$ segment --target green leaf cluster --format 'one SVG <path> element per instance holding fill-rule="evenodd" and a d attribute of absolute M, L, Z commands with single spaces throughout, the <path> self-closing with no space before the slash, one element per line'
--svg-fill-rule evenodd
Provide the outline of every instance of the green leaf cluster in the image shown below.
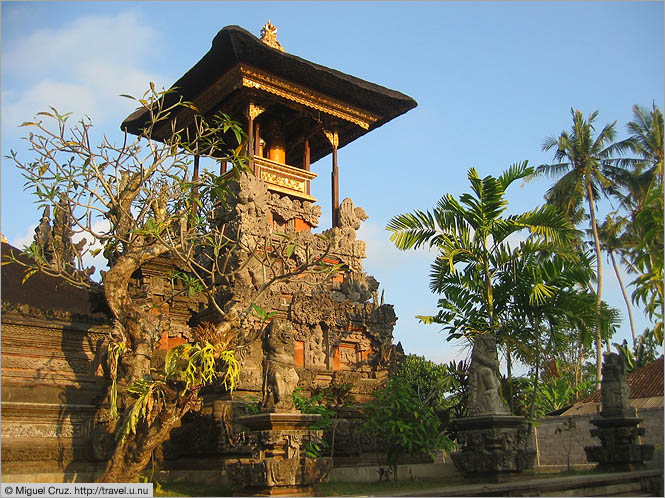
<path fill-rule="evenodd" d="M 158 416 L 165 411 L 168 404 L 187 404 L 188 400 L 193 402 L 198 396 L 199 390 L 220 378 L 226 390 L 233 391 L 239 378 L 240 367 L 233 350 L 225 350 L 206 341 L 205 343 L 183 344 L 170 349 L 167 353 L 163 370 L 153 369 L 152 376 L 139 379 L 126 388 L 125 393 L 136 400 L 125 411 L 124 418 L 116 433 L 117 438 L 122 445 L 130 434 L 136 434 L 138 426 L 142 423 L 150 427 Z M 114 351 L 120 351 L 120 347 L 114 346 Z"/>
<path fill-rule="evenodd" d="M 433 456 L 439 450 L 450 450 L 454 445 L 450 438 L 444 434 L 441 421 L 433 406 L 422 402 L 413 386 L 405 383 L 398 377 L 392 377 L 387 382 L 385 386 L 372 394 L 372 399 L 363 405 L 362 409 L 366 419 L 359 430 L 374 437 L 385 450 L 387 464 L 394 467 L 400 456 L 405 455 L 429 454 Z"/>

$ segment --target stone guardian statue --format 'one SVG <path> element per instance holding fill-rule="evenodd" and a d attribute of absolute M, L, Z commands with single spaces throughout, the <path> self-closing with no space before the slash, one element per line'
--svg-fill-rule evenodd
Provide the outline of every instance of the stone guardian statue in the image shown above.
<path fill-rule="evenodd" d="M 621 417 L 626 416 L 631 417 L 635 417 L 635 411 L 630 404 L 629 399 L 630 390 L 626 380 L 626 364 L 625 359 L 622 354 L 612 353 L 605 353 L 602 368 L 601 395 L 602 399 L 602 415 L 608 417 Z"/>
<path fill-rule="evenodd" d="M 275 318 L 268 327 L 263 342 L 263 397 L 261 411 L 267 413 L 284 412 L 297 412 L 291 396 L 298 382 L 299 377 L 295 369 L 295 345 L 293 335 L 293 328 L 290 322 L 286 320 Z"/>
<path fill-rule="evenodd" d="M 476 416 L 494 414 L 499 415 L 510 414 L 509 407 L 502 398 L 500 392 L 500 383 L 497 377 L 497 372 L 499 367 L 496 349 L 496 339 L 490 335 L 477 335 L 474 340 L 471 363 L 469 373 L 469 416 Z"/>

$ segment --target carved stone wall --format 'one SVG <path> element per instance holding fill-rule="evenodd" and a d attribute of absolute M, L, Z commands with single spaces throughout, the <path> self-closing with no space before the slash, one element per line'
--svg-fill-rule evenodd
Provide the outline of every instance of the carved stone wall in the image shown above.
<path fill-rule="evenodd" d="M 379 301 L 379 282 L 363 272 L 362 260 L 365 256 L 365 242 L 356 239 L 356 232 L 367 215 L 349 199 L 342 200 L 338 225 L 322 232 L 323 238 L 312 233 L 311 229 L 318 225 L 321 211 L 319 206 L 268 190 L 261 179 L 242 175 L 234 187 L 238 200 L 215 212 L 215 222 L 249 247 L 260 248 L 279 242 L 279 233 L 286 234 L 296 245 L 290 263 L 293 267 L 304 262 L 307 250 L 312 255 L 322 255 L 329 244 L 329 250 L 324 259 L 327 263 L 341 265 L 342 271 L 326 280 L 305 276 L 272 285 L 256 304 L 288 320 L 293 328 L 295 366 L 299 379 L 298 385 L 305 393 L 315 387 L 323 388 L 331 384 L 353 384 L 351 395 L 358 401 L 364 401 L 387 377 L 390 364 L 394 361 L 393 329 L 397 319 L 392 306 Z M 275 275 L 271 271 L 250 261 L 239 274 L 229 280 L 223 292 L 225 300 L 248 305 L 266 280 Z M 241 377 L 238 390 L 232 398 L 238 401 L 260 398 L 263 352 L 256 341 L 240 351 Z M 336 442 L 341 454 L 356 455 L 359 451 L 351 427 L 357 425 L 356 419 L 341 423 Z M 257 334 L 264 325 L 257 319 L 250 318 L 243 325 L 246 335 Z M 242 450 L 223 435 L 219 440 L 223 452 L 229 455 Z M 239 267 L 246 262 L 247 254 L 238 254 L 235 263 Z M 236 404 L 231 420 L 237 419 L 240 404 Z"/>
<path fill-rule="evenodd" d="M 107 378 L 104 374 L 102 353 L 109 330 L 108 318 L 102 313 L 86 316 L 29 306 L 7 300 L 3 283 L 2 364 L 2 452 L 3 472 L 56 471 L 96 467 L 92 447 L 94 413 L 105 395 Z M 356 240 L 356 231 L 367 215 L 349 199 L 342 202 L 339 226 L 325 232 L 332 244 L 325 262 L 342 265 L 342 272 L 324 281 L 306 277 L 274 285 L 258 300 L 260 306 L 290 321 L 295 345 L 295 367 L 299 378 L 298 385 L 306 391 L 316 386 L 351 383 L 353 396 L 361 402 L 385 380 L 395 349 L 392 343 L 392 332 L 397 319 L 392 306 L 378 301 L 378 281 L 362 272 L 362 260 L 365 256 L 364 242 Z M 314 254 L 322 254 L 328 243 L 310 231 L 318 225 L 321 209 L 312 203 L 269 192 L 261 179 L 244 175 L 235 186 L 237 198 L 226 210 L 217 210 L 214 222 L 224 226 L 230 236 L 238 236 L 247 247 L 263 247 L 279 232 L 286 233 L 298 243 L 289 264 L 298 265 L 305 259 L 305 246 Z M 189 339 L 192 319 L 202 319 L 203 302 L 183 295 L 168 302 L 163 298 L 173 292 L 167 275 L 174 266 L 162 257 L 135 273 L 132 289 L 134 299 L 168 309 L 168 321 L 160 346 L 166 349 Z M 259 339 L 236 351 L 241 366 L 240 381 L 232 405 L 237 408 L 248 396 L 261 397 L 263 353 Z M 249 305 L 264 282 L 272 275 L 259 265 L 250 263 L 227 281 L 219 297 L 222 302 Z M 352 455 L 358 451 L 351 430 L 345 430 L 354 423 L 342 423 L 335 445 Z M 164 448 L 164 458 L 187 458 L 189 436 L 183 436 L 181 443 Z M 206 393 L 207 416 L 223 426 L 212 404 L 226 396 L 220 388 Z M 257 337 L 265 325 L 258 317 L 249 317 L 241 326 L 246 338 Z M 232 253 L 232 265 L 242 266 L 248 253 Z M 220 433 L 216 435 L 220 441 L 233 440 Z M 210 456 L 208 447 L 196 454 Z M 184 424 L 179 433 L 189 434 Z M 88 299 L 77 295 L 71 301 Z M 218 441 L 210 441 L 210 447 L 217 447 Z"/>
<path fill-rule="evenodd" d="M 330 246 L 325 262 L 342 265 L 342 272 L 324 281 L 308 276 L 276 283 L 263 295 L 258 303 L 265 310 L 275 312 L 292 322 L 295 345 L 295 362 L 302 387 L 320 386 L 341 379 L 341 371 L 354 384 L 353 393 L 362 397 L 372 390 L 386 374 L 386 348 L 392 347 L 392 333 L 396 320 L 393 306 L 378 302 L 379 282 L 362 272 L 362 260 L 365 256 L 365 243 L 356 239 L 356 231 L 368 216 L 348 198 L 340 204 L 339 224 L 322 233 L 328 240 L 313 234 L 309 228 L 317 226 L 321 211 L 319 206 L 270 191 L 261 179 L 244 175 L 233 186 L 237 200 L 215 213 L 215 222 L 226 229 L 229 236 L 237 237 L 247 247 L 259 249 L 276 241 L 279 233 L 285 234 L 296 243 L 290 263 L 294 267 L 305 260 L 305 250 L 312 255 L 323 255 L 329 242 Z M 274 276 L 273 271 L 251 261 L 229 281 L 223 292 L 226 300 L 248 305 L 266 280 Z M 259 347 L 248 346 L 241 354 L 242 373 L 240 391 L 259 391 L 262 353 Z M 256 333 L 263 325 L 259 320 L 250 318 L 243 324 L 247 334 Z M 239 268 L 246 262 L 247 253 L 238 252 L 235 262 Z"/>
<path fill-rule="evenodd" d="M 56 318 L 42 311 L 3 303 L 2 344 L 2 403 L 1 407 L 2 471 L 8 473 L 94 470 L 97 465 L 92 454 L 90 440 L 92 435 L 94 414 L 105 393 L 106 384 L 99 355 L 108 333 L 108 326 L 98 320 L 87 321 L 63 315 Z"/>

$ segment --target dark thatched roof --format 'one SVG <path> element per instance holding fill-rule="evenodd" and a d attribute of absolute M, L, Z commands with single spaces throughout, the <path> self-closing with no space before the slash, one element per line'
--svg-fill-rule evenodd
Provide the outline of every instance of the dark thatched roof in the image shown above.
<path fill-rule="evenodd" d="M 417 102 L 407 95 L 280 51 L 267 45 L 247 31 L 237 26 L 227 26 L 220 31 L 213 40 L 211 49 L 192 68 L 173 84 L 177 91 L 177 95 L 182 97 L 187 101 L 192 101 L 225 73 L 240 63 L 244 63 L 324 94 L 371 113 L 379 116 L 378 120 L 370 127 L 370 131 L 415 107 Z M 145 122 L 146 111 L 141 108 L 125 119 L 121 128 L 137 135 Z"/>

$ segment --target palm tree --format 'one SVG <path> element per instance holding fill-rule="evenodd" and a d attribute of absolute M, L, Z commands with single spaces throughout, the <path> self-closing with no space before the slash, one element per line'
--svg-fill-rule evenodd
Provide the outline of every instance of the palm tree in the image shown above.
<path fill-rule="evenodd" d="M 596 308 L 599 315 L 602 299 L 602 258 L 595 206 L 600 194 L 610 195 L 618 191 L 617 180 L 624 170 L 619 165 L 611 163 L 614 156 L 627 148 L 626 141 L 613 143 L 616 134 L 615 129 L 616 121 L 603 127 L 601 131 L 594 137 L 594 123 L 599 111 L 593 111 L 586 121 L 581 111 L 571 109 L 573 123 L 570 132 L 564 131 L 557 137 L 548 137 L 543 144 L 543 151 L 554 150 L 554 164 L 543 164 L 538 167 L 535 174 L 560 177 L 546 194 L 547 201 L 560 207 L 567 213 L 574 213 L 586 199 L 595 248 L 597 269 Z M 599 323 L 596 329 L 596 376 L 600 385 L 602 361 L 602 337 Z"/>
<path fill-rule="evenodd" d="M 531 250 L 558 247 L 575 239 L 575 231 L 565 216 L 553 206 L 544 206 L 522 214 L 502 217 L 507 205 L 505 191 L 515 181 L 533 174 L 534 170 L 525 161 L 512 166 L 498 178 L 490 176 L 481 179 L 475 169 L 469 169 L 468 176 L 473 192 L 461 195 L 459 200 L 450 195 L 442 197 L 432 212 L 419 210 L 393 217 L 387 225 L 387 230 L 392 231 L 391 240 L 399 249 L 406 250 L 428 244 L 439 252 L 431 268 L 430 289 L 443 296 L 438 303 L 439 312 L 434 316 L 418 316 L 422 322 L 443 324 L 451 339 L 461 337 L 471 338 L 476 334 L 490 333 L 496 337 L 500 332 L 498 320 L 508 299 L 496 293 L 501 270 L 519 255 L 519 250 L 513 250 L 507 242 L 508 236 L 523 231 L 528 231 L 534 239 L 530 245 Z"/>
<path fill-rule="evenodd" d="M 629 149 L 641 158 L 630 160 L 637 173 L 641 173 L 644 167 L 648 168 L 646 173 L 650 179 L 657 179 L 665 185 L 665 169 L 663 168 L 664 156 L 663 137 L 664 133 L 663 114 L 654 102 L 650 112 L 638 105 L 633 106 L 633 112 L 634 120 L 628 123 L 627 127 L 631 135 L 627 141 Z"/>
<path fill-rule="evenodd" d="M 508 283 L 509 289 L 499 293 L 510 298 L 510 304 L 503 309 L 507 312 L 500 319 L 521 324 L 515 343 L 515 351 L 521 360 L 532 367 L 532 383 L 535 395 L 539 381 L 541 364 L 544 358 L 554 358 L 557 352 L 567 349 L 572 341 L 587 347 L 590 343 L 589 331 L 595 328 L 597 321 L 595 295 L 586 289 L 594 274 L 592 266 L 593 259 L 589 253 L 571 253 L 541 248 L 535 250 L 528 247 L 531 241 L 520 244 L 519 256 L 505 268 L 500 279 L 501 285 Z M 617 313 L 602 302 L 602 325 L 603 338 L 607 338 Z M 576 383 L 580 381 L 579 373 L 580 363 L 575 361 Z M 530 412 L 533 416 L 535 397 L 531 397 Z"/>
<path fill-rule="evenodd" d="M 599 235 L 601 242 L 601 246 L 607 253 L 611 261 L 626 304 L 633 341 L 633 345 L 637 346 L 637 336 L 635 328 L 632 306 L 629 298 L 615 258 L 616 253 L 622 254 L 626 252 L 626 244 L 621 234 L 628 223 L 627 218 L 618 217 L 614 217 L 608 213 L 604 222 L 599 227 Z"/>
<path fill-rule="evenodd" d="M 654 103 L 650 113 L 636 104 L 633 108 L 634 120 L 628 123 L 628 129 L 632 134 L 628 140 L 629 149 L 639 157 L 624 160 L 625 164 L 631 167 L 633 173 L 627 177 L 628 194 L 624 200 L 624 204 L 631 212 L 632 224 L 627 228 L 635 242 L 632 250 L 632 263 L 641 273 L 632 283 L 636 288 L 632 295 L 633 300 L 644 303 L 649 316 L 656 319 L 654 333 L 659 343 L 663 342 L 663 190 L 665 184 L 665 169 L 663 165 L 664 150 L 663 145 L 663 113 Z"/>

